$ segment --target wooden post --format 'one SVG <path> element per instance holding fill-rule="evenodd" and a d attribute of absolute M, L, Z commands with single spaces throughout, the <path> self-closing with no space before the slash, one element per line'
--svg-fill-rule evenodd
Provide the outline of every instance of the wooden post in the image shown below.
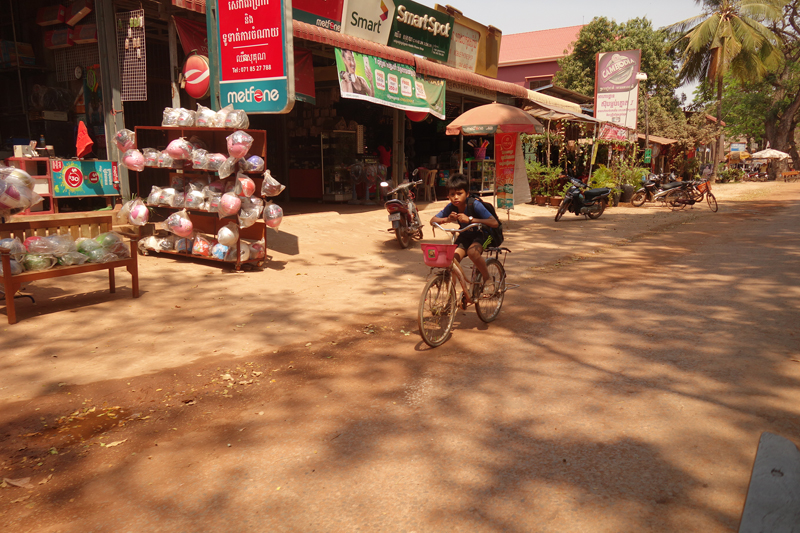
<path fill-rule="evenodd" d="M 121 156 L 114 140 L 114 136 L 117 131 L 125 127 L 123 105 L 121 99 L 121 84 L 119 64 L 117 49 L 115 16 L 112 2 L 95 2 L 100 62 L 100 72 L 106 141 L 107 156 L 109 160 L 120 161 Z M 124 200 L 130 199 L 131 193 L 128 171 L 123 165 L 119 165 L 120 191 Z"/>
<path fill-rule="evenodd" d="M 168 24 L 169 57 L 170 63 L 170 73 L 171 89 L 172 107 L 177 108 L 181 107 L 178 79 L 180 70 L 178 64 L 176 26 L 173 18 L 171 16 L 167 24 Z"/>

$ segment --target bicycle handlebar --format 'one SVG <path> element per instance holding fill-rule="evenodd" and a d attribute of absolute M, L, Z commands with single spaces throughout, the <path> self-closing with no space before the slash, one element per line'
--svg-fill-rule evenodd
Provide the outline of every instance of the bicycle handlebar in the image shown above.
<path fill-rule="evenodd" d="M 468 230 L 475 228 L 482 228 L 483 224 L 475 222 L 468 225 L 463 228 L 446 228 L 442 226 L 436 222 L 432 222 L 433 232 L 435 236 L 435 228 L 439 227 L 438 228 L 443 231 L 449 233 L 461 233 Z"/>

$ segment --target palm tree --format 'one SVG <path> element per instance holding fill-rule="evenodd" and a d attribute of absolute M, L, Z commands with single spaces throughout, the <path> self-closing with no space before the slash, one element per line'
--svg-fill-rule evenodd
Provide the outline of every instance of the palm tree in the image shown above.
<path fill-rule="evenodd" d="M 681 66 L 680 77 L 685 81 L 705 80 L 717 90 L 717 127 L 721 129 L 722 119 L 722 96 L 724 75 L 729 72 L 735 77 L 743 81 L 758 80 L 781 63 L 783 57 L 775 36 L 764 24 L 780 19 L 783 14 L 782 9 L 787 0 L 695 0 L 704 9 L 700 15 L 674 24 L 667 28 L 676 38 L 673 44 L 679 50 Z M 719 160 L 722 153 L 722 135 L 718 133 L 715 159 Z M 711 181 L 716 179 L 716 163 Z"/>

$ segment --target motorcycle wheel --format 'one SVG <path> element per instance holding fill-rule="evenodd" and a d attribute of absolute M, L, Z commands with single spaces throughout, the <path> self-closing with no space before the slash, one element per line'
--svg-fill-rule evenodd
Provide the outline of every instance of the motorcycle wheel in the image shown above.
<path fill-rule="evenodd" d="M 558 222 L 563 215 L 567 210 L 569 205 L 569 201 L 563 198 L 557 210 L 557 212 L 555 216 L 555 221 Z"/>
<path fill-rule="evenodd" d="M 647 195 L 645 191 L 639 191 L 635 192 L 631 199 L 631 204 L 635 207 L 639 207 L 643 205 L 647 199 Z"/>
<path fill-rule="evenodd" d="M 710 192 L 707 193 L 707 198 L 706 198 L 709 206 L 713 213 L 718 211 L 718 205 L 715 196 Z"/>
<path fill-rule="evenodd" d="M 601 200 L 600 203 L 599 210 L 594 212 L 588 213 L 587 212 L 587 216 L 591 219 L 598 219 L 603 213 L 605 209 L 606 205 L 606 200 Z"/>
<path fill-rule="evenodd" d="M 686 206 L 689 201 L 689 196 L 685 190 L 681 189 L 676 189 L 668 194 L 665 198 L 665 201 L 668 206 L 670 206 L 673 211 L 682 210 Z"/>
<path fill-rule="evenodd" d="M 401 247 L 404 249 L 408 248 L 411 242 L 412 238 L 409 232 L 408 227 L 405 221 L 401 221 L 400 225 L 395 231 L 397 240 Z"/>

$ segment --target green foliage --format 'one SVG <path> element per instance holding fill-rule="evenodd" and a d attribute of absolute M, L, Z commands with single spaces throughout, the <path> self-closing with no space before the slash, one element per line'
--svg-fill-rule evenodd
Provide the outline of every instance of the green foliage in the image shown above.
<path fill-rule="evenodd" d="M 744 175 L 744 171 L 740 169 L 734 168 L 726 168 L 719 173 L 718 180 L 720 182 L 731 182 L 740 181 Z"/>
<path fill-rule="evenodd" d="M 563 172 L 562 167 L 548 167 L 537 162 L 526 162 L 526 168 L 528 180 L 531 187 L 531 193 L 534 195 L 543 195 L 552 196 L 556 194 L 558 190 L 558 182 Z"/>
<path fill-rule="evenodd" d="M 598 187 L 616 188 L 616 182 L 612 170 L 604 165 L 600 165 L 594 172 L 589 182 L 589 186 L 593 188 Z"/>

